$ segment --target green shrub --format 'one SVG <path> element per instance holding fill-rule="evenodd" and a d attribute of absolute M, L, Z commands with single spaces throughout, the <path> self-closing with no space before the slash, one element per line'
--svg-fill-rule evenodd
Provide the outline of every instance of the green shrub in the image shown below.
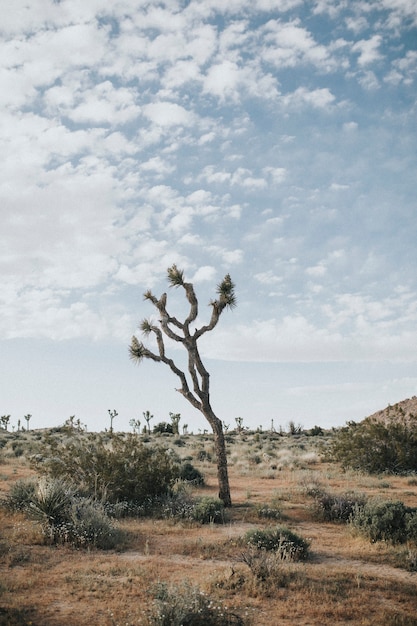
<path fill-rule="evenodd" d="M 348 522 L 354 513 L 357 507 L 362 507 L 366 501 L 366 497 L 361 494 L 356 494 L 352 492 L 348 492 L 344 494 L 332 494 L 323 492 L 316 496 L 312 508 L 313 514 L 316 519 L 327 522 L 338 522 L 343 523 Z"/>
<path fill-rule="evenodd" d="M 64 543 L 77 547 L 95 547 L 103 549 L 109 549 L 114 547 L 121 541 L 121 533 L 115 529 L 103 506 L 86 498 L 80 498 L 67 483 L 59 479 L 42 477 L 38 482 L 32 481 L 19 481 L 12 486 L 5 505 L 12 510 L 20 510 L 41 527 L 44 538 L 50 544 Z"/>
<path fill-rule="evenodd" d="M 57 479 L 48 479 L 44 477 L 39 480 L 36 486 L 33 494 L 24 511 L 32 519 L 38 522 L 44 527 L 53 528 L 67 521 L 74 494 L 73 490 L 64 481 Z"/>
<path fill-rule="evenodd" d="M 127 501 L 140 503 L 167 493 L 179 475 L 179 469 L 175 461 L 163 448 L 146 446 L 134 435 L 113 434 L 107 443 L 103 437 L 93 436 L 89 438 L 74 437 L 68 444 L 64 445 L 48 441 L 42 451 L 42 459 L 38 462 L 35 458 L 35 467 L 41 472 L 52 477 L 71 481 L 80 493 L 98 500 L 112 502 Z"/>
<path fill-rule="evenodd" d="M 407 540 L 417 543 L 417 509 L 413 508 L 408 510 L 406 514 L 405 522 L 406 526 L 406 532 Z"/>
<path fill-rule="evenodd" d="M 154 434 L 160 433 L 161 434 L 163 433 L 172 434 L 174 433 L 173 428 L 171 424 L 163 421 L 164 422 L 160 422 L 154 426 L 153 431 Z"/>
<path fill-rule="evenodd" d="M 229 611 L 218 602 L 211 599 L 197 588 L 187 583 L 177 586 L 168 587 L 166 583 L 159 583 L 152 592 L 155 599 L 153 608 L 148 616 L 148 622 L 150 626 L 244 626 L 245 622 L 240 616 Z"/>
<path fill-rule="evenodd" d="M 196 501 L 192 513 L 192 518 L 197 521 L 203 524 L 210 523 L 224 523 L 225 517 L 224 503 L 219 498 L 204 497 Z"/>
<path fill-rule="evenodd" d="M 154 502 L 149 514 L 155 517 L 167 519 L 193 520 L 195 501 L 186 489 L 181 489 L 160 498 Z"/>
<path fill-rule="evenodd" d="M 341 463 L 343 467 L 374 473 L 390 472 L 397 474 L 405 474 L 417 471 L 417 417 L 409 415 L 407 419 L 398 414 L 394 420 L 385 423 L 370 419 L 366 419 L 360 423 L 349 422 L 347 426 L 337 432 L 328 449 L 327 455 L 331 460 L 335 460 Z"/>
<path fill-rule="evenodd" d="M 204 477 L 202 473 L 190 463 L 186 462 L 180 467 L 179 476 L 180 479 L 195 485 L 204 485 Z"/>
<path fill-rule="evenodd" d="M 406 542 L 407 538 L 407 514 L 411 511 L 400 501 L 395 502 L 383 501 L 375 499 L 369 501 L 363 506 L 357 506 L 351 519 L 351 523 L 352 527 L 368 538 L 371 542 L 384 541 L 389 542 L 394 544 Z M 414 525 L 410 522 L 410 528 Z"/>
<path fill-rule="evenodd" d="M 197 460 L 200 461 L 209 461 L 209 463 L 212 459 L 212 457 L 210 453 L 203 449 L 201 450 L 199 450 L 197 454 Z"/>
<path fill-rule="evenodd" d="M 75 547 L 93 547 L 106 550 L 115 548 L 121 541 L 122 535 L 120 531 L 114 527 L 101 504 L 83 498 L 73 501 L 69 510 L 67 520 L 59 525 L 53 528 L 53 535 L 54 543 L 68 543 Z"/>
<path fill-rule="evenodd" d="M 256 511 L 259 518 L 269 519 L 273 519 L 277 520 L 282 518 L 282 510 L 277 506 L 273 506 L 266 504 L 260 504 L 256 506 Z"/>
<path fill-rule="evenodd" d="M 283 560 L 297 561 L 307 559 L 309 548 L 309 542 L 291 531 L 285 527 L 279 526 L 274 528 L 249 530 L 246 534 L 244 540 L 246 544 L 260 550 L 273 551 Z"/>
<path fill-rule="evenodd" d="M 8 493 L 3 502 L 3 503 L 9 510 L 16 511 L 21 511 L 25 510 L 33 498 L 36 487 L 36 481 L 32 479 L 28 480 L 21 479 L 13 483 Z"/>

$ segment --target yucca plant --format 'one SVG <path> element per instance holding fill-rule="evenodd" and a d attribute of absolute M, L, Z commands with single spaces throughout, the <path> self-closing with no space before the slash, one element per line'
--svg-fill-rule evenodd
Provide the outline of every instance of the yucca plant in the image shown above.
<path fill-rule="evenodd" d="M 50 526 L 57 526 L 68 519 L 68 514 L 74 495 L 74 491 L 69 487 L 67 483 L 59 479 L 52 479 L 44 477 L 40 479 L 26 508 L 28 515 L 34 520 Z"/>

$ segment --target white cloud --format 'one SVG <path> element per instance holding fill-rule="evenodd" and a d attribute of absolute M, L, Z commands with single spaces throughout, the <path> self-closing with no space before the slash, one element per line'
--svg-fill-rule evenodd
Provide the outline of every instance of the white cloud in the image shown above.
<path fill-rule="evenodd" d="M 193 125 L 195 121 L 195 117 L 194 113 L 175 103 L 171 102 L 157 102 L 143 106 L 143 114 L 154 123 L 162 127 L 178 126 L 189 126 Z"/>
<path fill-rule="evenodd" d="M 368 29 L 368 19 L 364 16 L 355 16 L 353 17 L 347 17 L 345 20 L 346 26 L 356 34 L 360 32 Z"/>
<path fill-rule="evenodd" d="M 319 265 L 308 267 L 306 269 L 306 273 L 310 276 L 315 277 L 317 278 L 325 275 L 327 271 L 327 268 L 322 264 L 317 264 Z"/>
<path fill-rule="evenodd" d="M 203 86 L 203 92 L 218 97 L 221 101 L 225 101 L 228 97 L 234 100 L 238 100 L 239 72 L 237 64 L 227 60 L 210 67 L 205 78 Z"/>
<path fill-rule="evenodd" d="M 268 167 L 263 168 L 262 173 L 263 171 L 264 175 L 270 177 L 271 181 L 275 184 L 280 184 L 284 182 L 286 178 L 287 174 L 287 169 L 283 167 L 272 167 L 268 166 Z"/>
<path fill-rule="evenodd" d="M 278 67 L 294 67 L 299 64 L 311 63 L 311 64 L 328 69 L 335 67 L 336 63 L 331 57 L 328 50 L 325 46 L 316 43 L 313 37 L 309 31 L 300 25 L 300 20 L 297 19 L 290 22 L 285 22 L 282 20 L 270 20 L 264 27 L 266 48 L 265 46 L 262 53 L 264 59 Z"/>
<path fill-rule="evenodd" d="M 374 72 L 368 70 L 358 75 L 358 81 L 361 86 L 365 89 L 369 90 L 373 90 L 378 89 L 380 85 L 377 77 Z"/>
<path fill-rule="evenodd" d="M 382 40 L 381 35 L 373 35 L 370 39 L 366 40 L 361 40 L 355 43 L 352 47 L 352 51 L 359 54 L 358 60 L 358 64 L 363 67 L 380 60 L 382 56 L 379 50 Z"/>
<path fill-rule="evenodd" d="M 204 343 L 204 355 L 208 357 L 233 361 L 286 362 L 334 362 L 339 361 L 374 362 L 392 360 L 414 361 L 415 355 L 413 340 L 413 331 L 394 331 L 382 333 L 380 328 L 368 327 L 366 333 L 359 331 L 347 335 L 334 330 L 317 327 L 300 314 L 296 316 L 286 316 L 280 321 L 274 319 L 256 320 L 250 325 L 235 324 L 229 332 L 219 328 L 209 344 Z"/>
<path fill-rule="evenodd" d="M 286 107 L 307 105 L 322 109 L 327 109 L 333 105 L 335 101 L 335 97 L 328 88 L 318 88 L 313 90 L 309 90 L 304 87 L 298 87 L 294 92 L 281 97 L 281 100 Z"/>
<path fill-rule="evenodd" d="M 283 278 L 281 276 L 277 276 L 272 270 L 268 270 L 268 271 L 255 274 L 254 276 L 255 280 L 256 280 L 262 284 L 269 285 L 275 283 L 277 283 L 282 282 Z"/>
<path fill-rule="evenodd" d="M 210 281 L 214 281 L 217 272 L 215 267 L 211 266 L 202 266 L 197 270 L 191 279 L 191 282 L 197 284 L 204 282 Z"/>
<path fill-rule="evenodd" d="M 68 102 L 68 93 L 60 90 L 58 95 L 56 89 L 48 103 L 50 104 L 54 101 L 54 105 L 61 114 L 78 123 L 84 123 L 89 122 L 95 125 L 102 123 L 110 124 L 114 125 L 119 123 L 123 124 L 136 118 L 140 112 L 140 108 L 135 103 L 135 97 L 132 90 L 121 88 L 116 89 L 110 81 L 106 81 L 96 85 L 91 88 L 84 88 L 83 91 L 72 92 L 73 100 Z M 48 102 L 48 92 L 46 92 L 46 99 Z M 58 100 L 63 94 L 63 100 Z"/>
<path fill-rule="evenodd" d="M 339 191 L 345 191 L 345 190 L 349 189 L 349 185 L 338 183 L 332 183 L 330 186 L 330 190 L 338 192 Z"/>

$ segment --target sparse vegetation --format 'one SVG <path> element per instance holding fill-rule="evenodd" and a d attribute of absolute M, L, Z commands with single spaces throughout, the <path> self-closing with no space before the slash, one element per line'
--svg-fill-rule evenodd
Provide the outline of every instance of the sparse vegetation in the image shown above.
<path fill-rule="evenodd" d="M 368 626 L 379 624 L 412 624 L 416 611 L 417 515 L 413 475 L 371 475 L 349 469 L 342 471 L 338 463 L 323 461 L 322 448 L 327 448 L 336 433 L 326 432 L 319 435 L 238 431 L 229 431 L 227 438 L 234 506 L 225 510 L 217 497 L 216 457 L 213 451 L 213 436 L 206 432 L 194 435 L 90 433 L 74 428 L 58 428 L 47 431 L 1 431 L 0 499 L 8 506 L 0 507 L 0 625 L 30 622 L 35 626 L 86 626 L 99 621 L 104 626 L 157 625 L 172 610 L 185 623 L 249 624 L 259 626 L 281 623 L 313 624 L 358 623 Z M 70 481 L 70 473 L 53 476 L 46 468 L 62 465 L 72 450 L 120 451 L 120 457 L 138 443 L 157 456 L 162 451 L 176 477 L 162 493 L 134 500 L 91 498 L 81 471 L 82 480 Z M 194 614 L 191 602 L 194 592 L 207 600 L 207 608 L 216 610 Z M 395 504 L 374 510 L 370 523 L 362 511 L 375 502 Z M 361 523 L 345 525 L 352 508 L 362 512 Z M 121 472 L 115 455 L 117 475 L 136 477 L 140 474 Z M 186 478 L 204 474 L 204 485 Z M 51 489 L 40 498 L 39 483 Z M 80 458 L 71 465 L 76 473 L 81 465 Z M 187 591 L 179 581 L 192 580 Z M 106 463 L 103 474 L 111 475 Z M 92 465 L 99 471 L 97 457 Z M 182 618 L 181 607 L 189 611 Z M 185 445 L 174 444 L 178 437 Z M 35 473 L 43 467 L 40 479 Z"/>
<path fill-rule="evenodd" d="M 197 587 L 186 583 L 169 587 L 166 583 L 160 583 L 153 589 L 154 606 L 148 617 L 149 626 L 244 626 L 245 622 L 238 614 L 227 609 L 219 602 L 209 597 Z"/>

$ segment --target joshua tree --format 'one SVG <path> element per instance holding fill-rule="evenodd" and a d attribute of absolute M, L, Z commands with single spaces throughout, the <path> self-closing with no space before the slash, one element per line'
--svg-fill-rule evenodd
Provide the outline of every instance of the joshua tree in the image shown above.
<path fill-rule="evenodd" d="M 29 430 L 29 422 L 32 416 L 31 414 L 28 414 L 24 416 L 25 421 L 26 419 L 27 425 L 27 430 Z"/>
<path fill-rule="evenodd" d="M 132 429 L 133 433 L 140 433 L 140 427 L 141 423 L 139 419 L 136 419 L 132 418 L 129 423 Z"/>
<path fill-rule="evenodd" d="M 148 426 L 148 434 L 152 433 L 151 432 L 150 427 L 150 422 L 154 417 L 150 412 L 148 409 L 146 412 L 143 412 L 143 416 Z"/>
<path fill-rule="evenodd" d="M 206 333 L 214 329 L 217 324 L 222 313 L 225 308 L 233 308 L 236 304 L 234 285 L 228 273 L 217 287 L 217 298 L 210 303 L 212 310 L 209 323 L 198 328 L 191 328 L 198 315 L 198 302 L 193 285 L 184 281 L 184 272 L 178 269 L 175 264 L 167 270 L 170 287 L 183 287 L 190 307 L 188 315 L 183 322 L 170 315 L 166 310 L 167 296 L 166 292 L 158 299 L 148 290 L 144 295 L 144 299 L 150 301 L 155 307 L 159 313 L 159 324 L 157 325 L 146 319 L 141 322 L 140 329 L 145 336 L 154 335 L 157 345 L 157 353 L 153 352 L 147 348 L 133 335 L 130 347 L 130 357 L 137 362 L 141 362 L 144 357 L 167 365 L 180 380 L 181 388 L 177 390 L 197 409 L 205 416 L 213 431 L 216 455 L 217 459 L 217 472 L 219 488 L 219 496 L 226 506 L 231 506 L 231 499 L 228 475 L 226 449 L 222 423 L 211 407 L 209 391 L 209 374 L 202 362 L 198 348 L 198 340 Z M 188 375 L 178 367 L 174 361 L 166 355 L 164 339 L 164 335 L 170 339 L 182 344 L 188 354 Z"/>
<path fill-rule="evenodd" d="M 112 412 L 112 410 L 108 410 L 108 411 L 110 418 L 110 433 L 113 433 L 113 422 L 114 418 L 118 416 L 118 412 L 114 409 Z"/>
<path fill-rule="evenodd" d="M 237 425 L 238 433 L 241 433 L 243 429 L 243 418 L 241 417 L 236 417 L 235 420 Z"/>
<path fill-rule="evenodd" d="M 0 420 L 4 429 L 7 430 L 8 430 L 8 424 L 10 420 L 10 415 L 4 415 L 0 417 Z"/>
<path fill-rule="evenodd" d="M 173 433 L 178 435 L 179 433 L 179 422 L 181 418 L 181 414 L 177 413 L 175 414 L 171 412 L 170 411 L 169 416 L 171 421 Z"/>

